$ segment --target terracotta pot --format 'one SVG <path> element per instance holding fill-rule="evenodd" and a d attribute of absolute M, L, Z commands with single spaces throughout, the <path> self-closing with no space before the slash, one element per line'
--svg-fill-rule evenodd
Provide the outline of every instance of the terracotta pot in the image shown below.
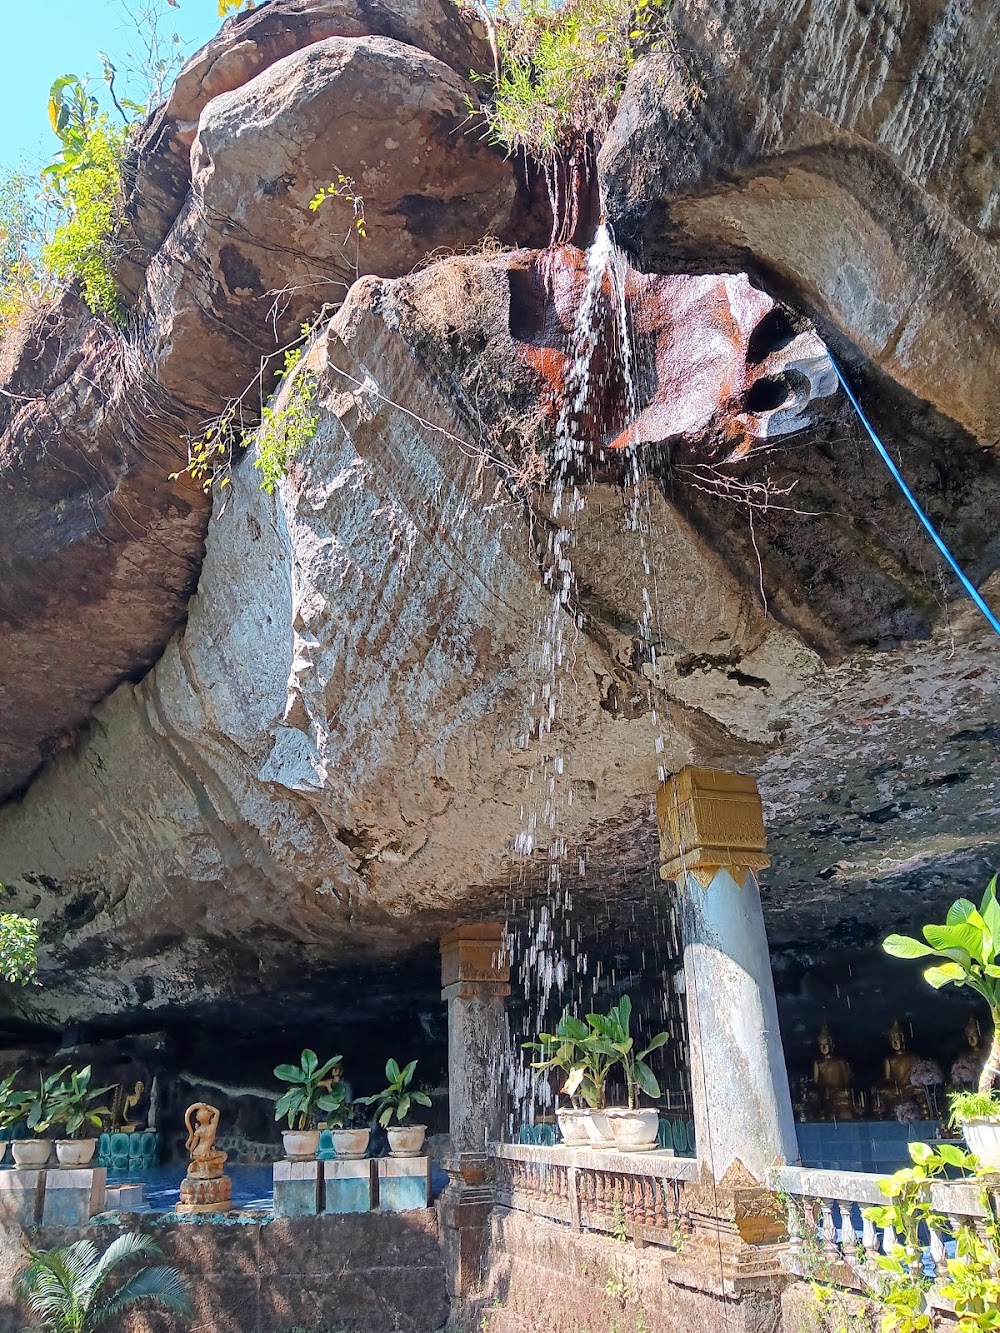
<path fill-rule="evenodd" d="M 611 1108 L 606 1113 L 613 1133 L 616 1145 L 621 1152 L 643 1152 L 655 1150 L 658 1146 L 659 1114 L 655 1108 L 649 1108 L 632 1110 L 625 1108 Z"/>
<path fill-rule="evenodd" d="M 988 1119 L 971 1119 L 961 1124 L 969 1151 L 977 1156 L 982 1166 L 994 1171 L 1000 1171 L 1000 1120 Z"/>
<path fill-rule="evenodd" d="M 320 1130 L 282 1130 L 282 1138 L 286 1160 L 298 1161 L 315 1159 L 319 1150 Z"/>
<path fill-rule="evenodd" d="M 85 1167 L 93 1160 L 98 1141 L 95 1137 L 86 1139 L 69 1139 L 57 1140 L 55 1145 L 57 1160 L 60 1166 L 71 1167 Z"/>
<path fill-rule="evenodd" d="M 601 1110 L 588 1110 L 583 1113 L 584 1122 L 589 1138 L 589 1146 L 593 1149 L 612 1149 L 616 1147 L 614 1136 L 606 1113 Z"/>
<path fill-rule="evenodd" d="M 395 1157 L 416 1157 L 422 1154 L 424 1140 L 426 1133 L 426 1125 L 388 1128 L 387 1134 L 391 1155 Z"/>
<path fill-rule="evenodd" d="M 330 1131 L 335 1154 L 338 1158 L 351 1159 L 363 1159 L 367 1153 L 371 1131 L 367 1128 L 359 1129 L 335 1128 Z"/>
<path fill-rule="evenodd" d="M 590 1142 L 590 1136 L 584 1119 L 590 1112 L 575 1108 L 560 1108 L 555 1112 L 563 1143 L 569 1146 L 588 1146 Z"/>
<path fill-rule="evenodd" d="M 12 1150 L 15 1166 L 23 1169 L 43 1167 L 47 1162 L 51 1153 L 52 1141 L 44 1138 L 32 1138 L 12 1141 Z"/>

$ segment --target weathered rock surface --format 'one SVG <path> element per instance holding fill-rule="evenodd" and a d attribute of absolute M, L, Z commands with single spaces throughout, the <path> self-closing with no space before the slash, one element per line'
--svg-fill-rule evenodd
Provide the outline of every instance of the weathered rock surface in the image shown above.
<path fill-rule="evenodd" d="M 0 878 L 42 916 L 62 980 L 39 1003 L 60 1018 L 230 996 L 252 983 L 232 972 L 233 958 L 254 957 L 255 986 L 342 959 L 349 962 L 430 939 L 458 904 L 476 900 L 503 873 L 538 756 L 516 746 L 539 675 L 539 557 L 526 506 L 490 440 L 477 432 L 471 376 L 503 361 L 511 378 L 506 398 L 526 397 L 536 375 L 517 355 L 511 292 L 524 260 L 452 261 L 399 285 L 365 279 L 310 356 L 322 390 L 322 424 L 273 502 L 258 489 L 249 458 L 241 465 L 224 516 L 211 526 L 206 561 L 187 626 L 140 685 L 123 687 L 98 709 L 77 757 L 63 756 L 0 816 Z M 673 670 L 676 661 L 718 649 L 771 674 L 779 698 L 817 671 L 818 659 L 795 635 L 753 610 L 752 599 L 651 483 L 643 491 L 657 564 L 669 564 L 686 596 L 656 600 L 657 630 L 672 647 L 659 665 L 679 686 L 669 703 L 665 757 L 657 758 L 646 707 L 629 707 L 626 698 L 648 694 L 627 626 L 641 600 L 626 502 L 609 487 L 580 521 L 580 579 L 588 581 L 589 615 L 599 631 L 582 636 L 558 737 L 567 780 L 591 795 L 574 806 L 565 833 L 582 838 L 620 812 L 654 778 L 657 762 L 682 763 L 697 738 L 720 753 L 768 735 L 744 708 L 736 679 L 704 689 L 695 673 Z M 602 541 L 618 553 L 614 578 L 602 563 Z M 435 360 L 451 362 L 452 381 L 437 378 Z M 85 820 L 58 818 L 66 809 L 89 811 Z"/>
<path fill-rule="evenodd" d="M 183 617 L 200 563 L 209 506 L 197 487 L 168 480 L 187 460 L 186 438 L 249 386 L 244 410 L 252 423 L 262 389 L 252 381 L 270 357 L 324 301 L 336 307 L 359 269 L 390 275 L 408 272 L 435 247 L 462 247 L 505 228 L 516 203 L 513 168 L 465 131 L 467 84 L 455 69 L 468 69 L 476 36 L 449 6 L 327 4 L 312 0 L 278 0 L 232 24 L 189 65 L 139 146 L 136 197 L 157 215 L 134 220 L 150 252 L 130 278 L 138 294 L 125 336 L 68 297 L 4 349 L 0 378 L 0 486 L 5 497 L 5 541 L 0 552 L 0 696 L 8 720 L 0 744 L 0 796 L 22 786 L 48 754 L 71 740 L 92 706 L 123 678 L 142 675 Z M 356 235 L 351 203 L 335 198 L 314 214 L 307 202 L 343 168 L 352 173 L 364 202 L 367 236 Z M 425 41 L 440 59 L 408 43 Z M 166 172 L 160 194 L 149 182 Z"/>
<path fill-rule="evenodd" d="M 992 447 L 998 440 L 1000 364 L 996 296 L 1000 283 L 1000 183 L 995 150 L 1000 126 L 1000 85 L 994 9 L 953 0 L 880 0 L 874 5 L 837 0 L 817 6 L 762 0 L 677 0 L 671 18 L 676 54 L 651 57 L 633 71 L 615 123 L 601 152 L 602 192 L 620 237 L 638 252 L 641 269 L 686 264 L 750 267 L 812 314 L 852 359 L 866 360 Z"/>

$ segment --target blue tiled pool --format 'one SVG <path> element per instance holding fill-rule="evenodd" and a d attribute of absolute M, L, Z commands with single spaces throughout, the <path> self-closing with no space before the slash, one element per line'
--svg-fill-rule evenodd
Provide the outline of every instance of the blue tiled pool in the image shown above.
<path fill-rule="evenodd" d="M 138 1172 L 108 1172 L 108 1186 L 137 1183 L 145 1186 L 143 1211 L 170 1212 L 179 1201 L 179 1187 L 184 1174 L 184 1166 L 180 1164 L 175 1166 L 157 1167 Z M 273 1203 L 272 1168 L 270 1164 L 226 1167 L 226 1174 L 232 1178 L 232 1199 L 234 1207 L 243 1210 L 270 1211 Z"/>

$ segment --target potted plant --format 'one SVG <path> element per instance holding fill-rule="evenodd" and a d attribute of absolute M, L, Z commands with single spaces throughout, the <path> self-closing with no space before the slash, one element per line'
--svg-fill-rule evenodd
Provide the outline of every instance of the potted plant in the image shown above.
<path fill-rule="evenodd" d="M 627 994 L 604 1016 L 596 1014 L 588 1015 L 588 1023 L 617 1051 L 626 1081 L 627 1107 L 607 1108 L 606 1114 L 617 1146 L 624 1151 L 649 1151 L 656 1148 L 659 1128 L 659 1114 L 657 1108 L 640 1108 L 638 1102 L 640 1092 L 656 1099 L 660 1094 L 659 1083 L 645 1059 L 651 1052 L 662 1047 L 670 1039 L 667 1032 L 657 1033 L 642 1050 L 637 1050 L 631 1032 L 632 1004 Z"/>
<path fill-rule="evenodd" d="M 570 1107 L 557 1107 L 556 1116 L 563 1142 L 569 1146 L 586 1146 L 590 1141 L 586 1120 L 589 1115 L 582 1089 L 584 1081 L 584 1046 L 590 1034 L 587 1024 L 567 1013 L 560 1020 L 554 1033 L 539 1033 L 535 1041 L 523 1043 L 525 1049 L 538 1053 L 542 1058 L 531 1063 L 531 1068 L 543 1073 L 557 1068 L 568 1075 L 561 1091 L 570 1097 Z M 571 1079 L 574 1087 L 569 1091 Z"/>
<path fill-rule="evenodd" d="M 73 1167 L 86 1166 L 93 1158 L 98 1141 L 96 1136 L 84 1134 L 87 1129 L 101 1130 L 105 1118 L 111 1115 L 110 1107 L 92 1105 L 111 1090 L 111 1086 L 95 1089 L 89 1088 L 93 1069 L 89 1064 L 83 1070 L 73 1071 L 68 1079 L 55 1089 L 53 1121 L 65 1128 L 66 1138 L 56 1140 L 56 1156 L 60 1166 Z"/>
<path fill-rule="evenodd" d="M 0 1130 L 13 1131 L 26 1117 L 27 1112 L 26 1101 L 27 1094 L 23 1091 L 17 1090 L 15 1085 L 20 1075 L 19 1069 L 0 1080 Z"/>
<path fill-rule="evenodd" d="M 431 1106 L 431 1100 L 426 1093 L 412 1089 L 411 1085 L 417 1061 L 412 1061 L 402 1068 L 391 1057 L 384 1068 L 388 1086 L 380 1092 L 357 1100 L 360 1105 L 375 1106 L 374 1118 L 387 1132 L 391 1156 L 399 1157 L 415 1157 L 421 1154 L 426 1133 L 426 1125 L 406 1125 L 406 1121 L 412 1105 Z M 394 1127 L 389 1127 L 394 1115 L 398 1124 Z"/>
<path fill-rule="evenodd" d="M 570 1072 L 563 1091 L 571 1097 L 579 1093 L 586 1106 L 582 1119 L 591 1147 L 595 1149 L 609 1149 L 616 1146 L 611 1124 L 605 1110 L 606 1082 L 611 1071 L 620 1060 L 620 1053 L 594 1020 L 600 1017 L 592 1014 L 587 1017 L 587 1036 L 579 1042 L 578 1062 Z"/>
<path fill-rule="evenodd" d="M 907 936 L 892 934 L 883 941 L 885 951 L 895 957 L 911 959 L 931 956 L 942 961 L 925 969 L 924 979 L 937 990 L 948 984 L 969 987 L 987 1001 L 993 1026 L 990 1049 L 975 1092 L 956 1092 L 949 1098 L 952 1123 L 962 1126 L 970 1150 L 989 1168 L 1000 1171 L 1000 1099 L 993 1090 L 994 1079 L 1000 1071 L 1000 962 L 1000 905 L 996 897 L 997 875 L 988 883 L 979 909 L 968 899 L 958 899 L 948 911 L 946 922 L 922 927 L 925 943 Z"/>
<path fill-rule="evenodd" d="M 340 1108 L 330 1114 L 327 1122 L 330 1130 L 334 1152 L 338 1158 L 351 1159 L 363 1159 L 367 1154 L 371 1132 L 370 1127 L 361 1123 L 362 1117 L 358 1101 L 344 1101 Z"/>
<path fill-rule="evenodd" d="M 309 1049 L 303 1049 L 299 1066 L 285 1064 L 275 1067 L 274 1074 L 279 1080 L 290 1085 L 276 1103 L 275 1120 L 288 1119 L 288 1129 L 281 1131 L 286 1158 L 290 1160 L 306 1160 L 317 1157 L 320 1131 L 314 1125 L 317 1111 L 336 1112 L 346 1099 L 346 1092 L 341 1082 L 328 1087 L 331 1069 L 342 1063 L 342 1056 L 336 1055 L 320 1066 L 316 1053 Z"/>
<path fill-rule="evenodd" d="M 21 1094 L 21 1108 L 26 1126 L 33 1134 L 32 1138 L 12 1140 L 12 1149 L 15 1165 L 22 1168 L 37 1168 L 45 1165 L 51 1153 L 52 1141 L 44 1136 L 56 1119 L 58 1112 L 57 1093 L 68 1066 L 45 1078 L 40 1075 L 38 1090 L 28 1090 Z"/>

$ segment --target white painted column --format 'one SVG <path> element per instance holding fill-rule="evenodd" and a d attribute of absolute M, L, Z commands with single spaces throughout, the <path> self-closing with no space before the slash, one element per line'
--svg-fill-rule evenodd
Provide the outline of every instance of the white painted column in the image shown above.
<path fill-rule="evenodd" d="M 659 804 L 663 858 L 662 876 L 675 882 L 681 916 L 693 1104 L 698 1158 L 720 1182 L 737 1162 L 757 1181 L 763 1183 L 772 1164 L 796 1162 L 798 1151 L 767 942 L 755 870 L 768 864 L 759 796 L 753 778 L 688 767 L 661 788 Z"/>

